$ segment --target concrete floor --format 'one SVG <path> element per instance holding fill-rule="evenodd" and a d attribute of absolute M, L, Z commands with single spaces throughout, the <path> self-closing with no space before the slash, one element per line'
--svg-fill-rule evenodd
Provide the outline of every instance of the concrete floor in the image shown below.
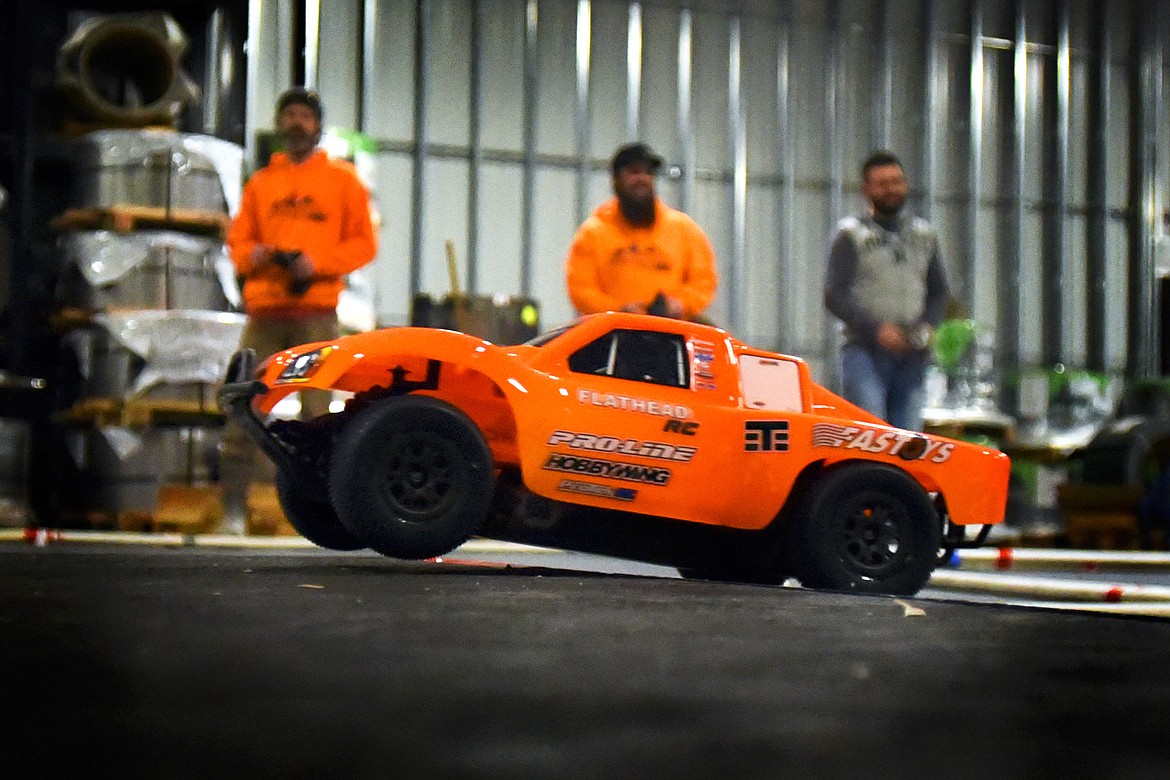
<path fill-rule="evenodd" d="M 0 704 L 6 777 L 120 776 L 124 777 L 757 778 L 905 778 L 1170 777 L 1170 621 L 921 599 L 907 600 L 526 567 L 398 562 L 374 556 L 321 551 L 138 547 L 60 542 L 40 548 L 18 543 L 0 544 L 0 661 L 7 672 Z"/>

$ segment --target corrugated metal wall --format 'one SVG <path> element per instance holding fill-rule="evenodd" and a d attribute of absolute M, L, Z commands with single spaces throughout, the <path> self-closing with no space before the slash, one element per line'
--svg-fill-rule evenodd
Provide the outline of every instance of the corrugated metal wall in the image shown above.
<path fill-rule="evenodd" d="M 544 327 L 572 318 L 561 275 L 564 256 L 577 224 L 610 192 L 606 164 L 615 146 L 633 138 L 649 142 L 669 160 L 659 192 L 698 219 L 716 246 L 723 281 L 712 318 L 751 343 L 801 354 L 830 382 L 833 330 L 820 303 L 824 247 L 835 220 L 859 209 L 859 164 L 873 147 L 891 147 L 907 164 L 914 208 L 936 223 L 954 288 L 970 316 L 995 330 L 1000 368 L 1066 366 L 1142 376 L 1158 372 L 1154 253 L 1161 226 L 1170 143 L 1163 88 L 1170 9 L 1138 0 L 791 0 L 787 2 L 619 2 L 606 0 L 373 0 L 333 3 L 253 0 L 249 40 L 248 134 L 270 127 L 274 97 L 300 73 L 324 95 L 328 124 L 361 130 L 378 141 L 376 196 L 385 221 L 375 273 L 378 317 L 386 325 L 406 322 L 412 292 L 446 293 L 445 240 L 455 241 L 469 290 L 532 295 L 541 301 Z"/>

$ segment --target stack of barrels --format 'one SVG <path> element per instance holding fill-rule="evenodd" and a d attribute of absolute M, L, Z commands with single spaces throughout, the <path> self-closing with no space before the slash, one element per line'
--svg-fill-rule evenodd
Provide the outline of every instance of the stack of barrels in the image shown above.
<path fill-rule="evenodd" d="M 68 207 L 54 222 L 60 232 L 56 322 L 62 333 L 59 384 L 63 410 L 59 416 L 62 450 L 59 502 L 65 518 L 76 517 L 90 527 L 116 527 L 126 530 L 160 530 L 160 510 L 168 495 L 182 494 L 184 505 L 203 494 L 212 503 L 217 446 L 224 421 L 214 402 L 215 388 L 238 341 L 244 319 L 231 305 L 238 296 L 223 237 L 239 191 L 243 150 L 236 144 L 159 125 L 160 116 L 176 117 L 176 89 L 150 81 L 146 92 L 162 105 L 155 112 L 144 110 L 141 88 L 117 91 L 128 100 L 123 111 L 109 104 L 109 94 L 66 80 L 69 93 L 78 93 L 76 118 L 55 149 L 68 166 Z M 125 14 L 101 18 L 63 46 L 62 62 L 102 62 L 101 46 L 132 46 L 166 61 L 143 65 L 144 74 L 179 73 L 175 60 L 186 44 L 176 45 L 174 23 L 157 15 Z M 212 521 L 200 514 L 191 521 Z"/>

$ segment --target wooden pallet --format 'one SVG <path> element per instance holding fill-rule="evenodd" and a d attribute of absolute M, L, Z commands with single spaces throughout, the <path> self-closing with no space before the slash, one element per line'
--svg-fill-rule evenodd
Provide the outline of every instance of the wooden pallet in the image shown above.
<path fill-rule="evenodd" d="M 194 426 L 223 424 L 225 417 L 215 404 L 214 393 L 209 391 L 204 401 L 186 401 L 170 399 L 133 399 L 95 398 L 83 399 L 58 415 L 57 421 L 65 425 L 78 426 L 121 426 L 134 428 L 160 426 Z"/>
<path fill-rule="evenodd" d="M 139 121 L 119 121 L 115 119 L 97 120 L 85 120 L 74 118 L 66 118 L 61 123 L 59 131 L 62 135 L 72 138 L 103 130 L 143 130 L 167 132 L 173 133 L 177 132 L 174 123 L 168 124 L 151 123 L 144 125 Z"/>
<path fill-rule="evenodd" d="M 147 229 L 166 229 L 224 238 L 232 218 L 226 213 L 204 210 L 126 205 L 117 205 L 103 208 L 70 208 L 52 220 L 50 224 L 55 230 L 110 230 L 121 233 Z"/>
<path fill-rule="evenodd" d="M 139 533 L 215 534 L 224 532 L 221 487 L 217 484 L 204 484 L 192 485 L 175 483 L 161 485 L 157 504 L 153 510 L 139 509 L 108 510 L 94 509 L 69 512 L 61 517 L 61 527 L 95 530 L 111 530 Z M 283 513 L 273 485 L 266 483 L 255 483 L 249 490 L 247 502 L 249 512 L 245 530 L 249 536 L 294 536 L 298 535 Z"/>

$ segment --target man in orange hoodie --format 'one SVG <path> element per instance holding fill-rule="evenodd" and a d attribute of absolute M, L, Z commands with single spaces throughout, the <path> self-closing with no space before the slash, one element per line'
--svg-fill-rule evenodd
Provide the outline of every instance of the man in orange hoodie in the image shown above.
<path fill-rule="evenodd" d="M 689 216 L 666 205 L 656 196 L 654 178 L 663 160 L 644 144 L 636 143 L 619 148 L 610 162 L 614 197 L 599 206 L 580 227 L 569 250 L 566 266 L 566 281 L 571 300 L 581 315 L 613 310 L 660 314 L 678 318 L 697 319 L 714 298 L 717 278 L 713 248 L 704 232 Z"/>
<path fill-rule="evenodd" d="M 245 185 L 238 214 L 229 229 L 227 244 L 242 287 L 244 311 L 249 316 L 239 346 L 254 349 L 261 360 L 283 349 L 305 343 L 328 340 L 338 337 L 337 306 L 345 275 L 371 262 L 376 252 L 377 242 L 371 216 L 369 193 L 350 163 L 332 159 L 318 147 L 322 126 L 322 107 L 316 92 L 294 87 L 281 95 L 276 106 L 276 126 L 284 151 L 275 153 L 267 166 L 257 171 Z M 247 490 L 256 448 L 237 426 L 232 425 L 225 435 L 220 469 L 224 492 L 225 530 L 242 533 Z M 301 393 L 302 418 L 308 419 L 328 412 L 329 396 Z"/>

